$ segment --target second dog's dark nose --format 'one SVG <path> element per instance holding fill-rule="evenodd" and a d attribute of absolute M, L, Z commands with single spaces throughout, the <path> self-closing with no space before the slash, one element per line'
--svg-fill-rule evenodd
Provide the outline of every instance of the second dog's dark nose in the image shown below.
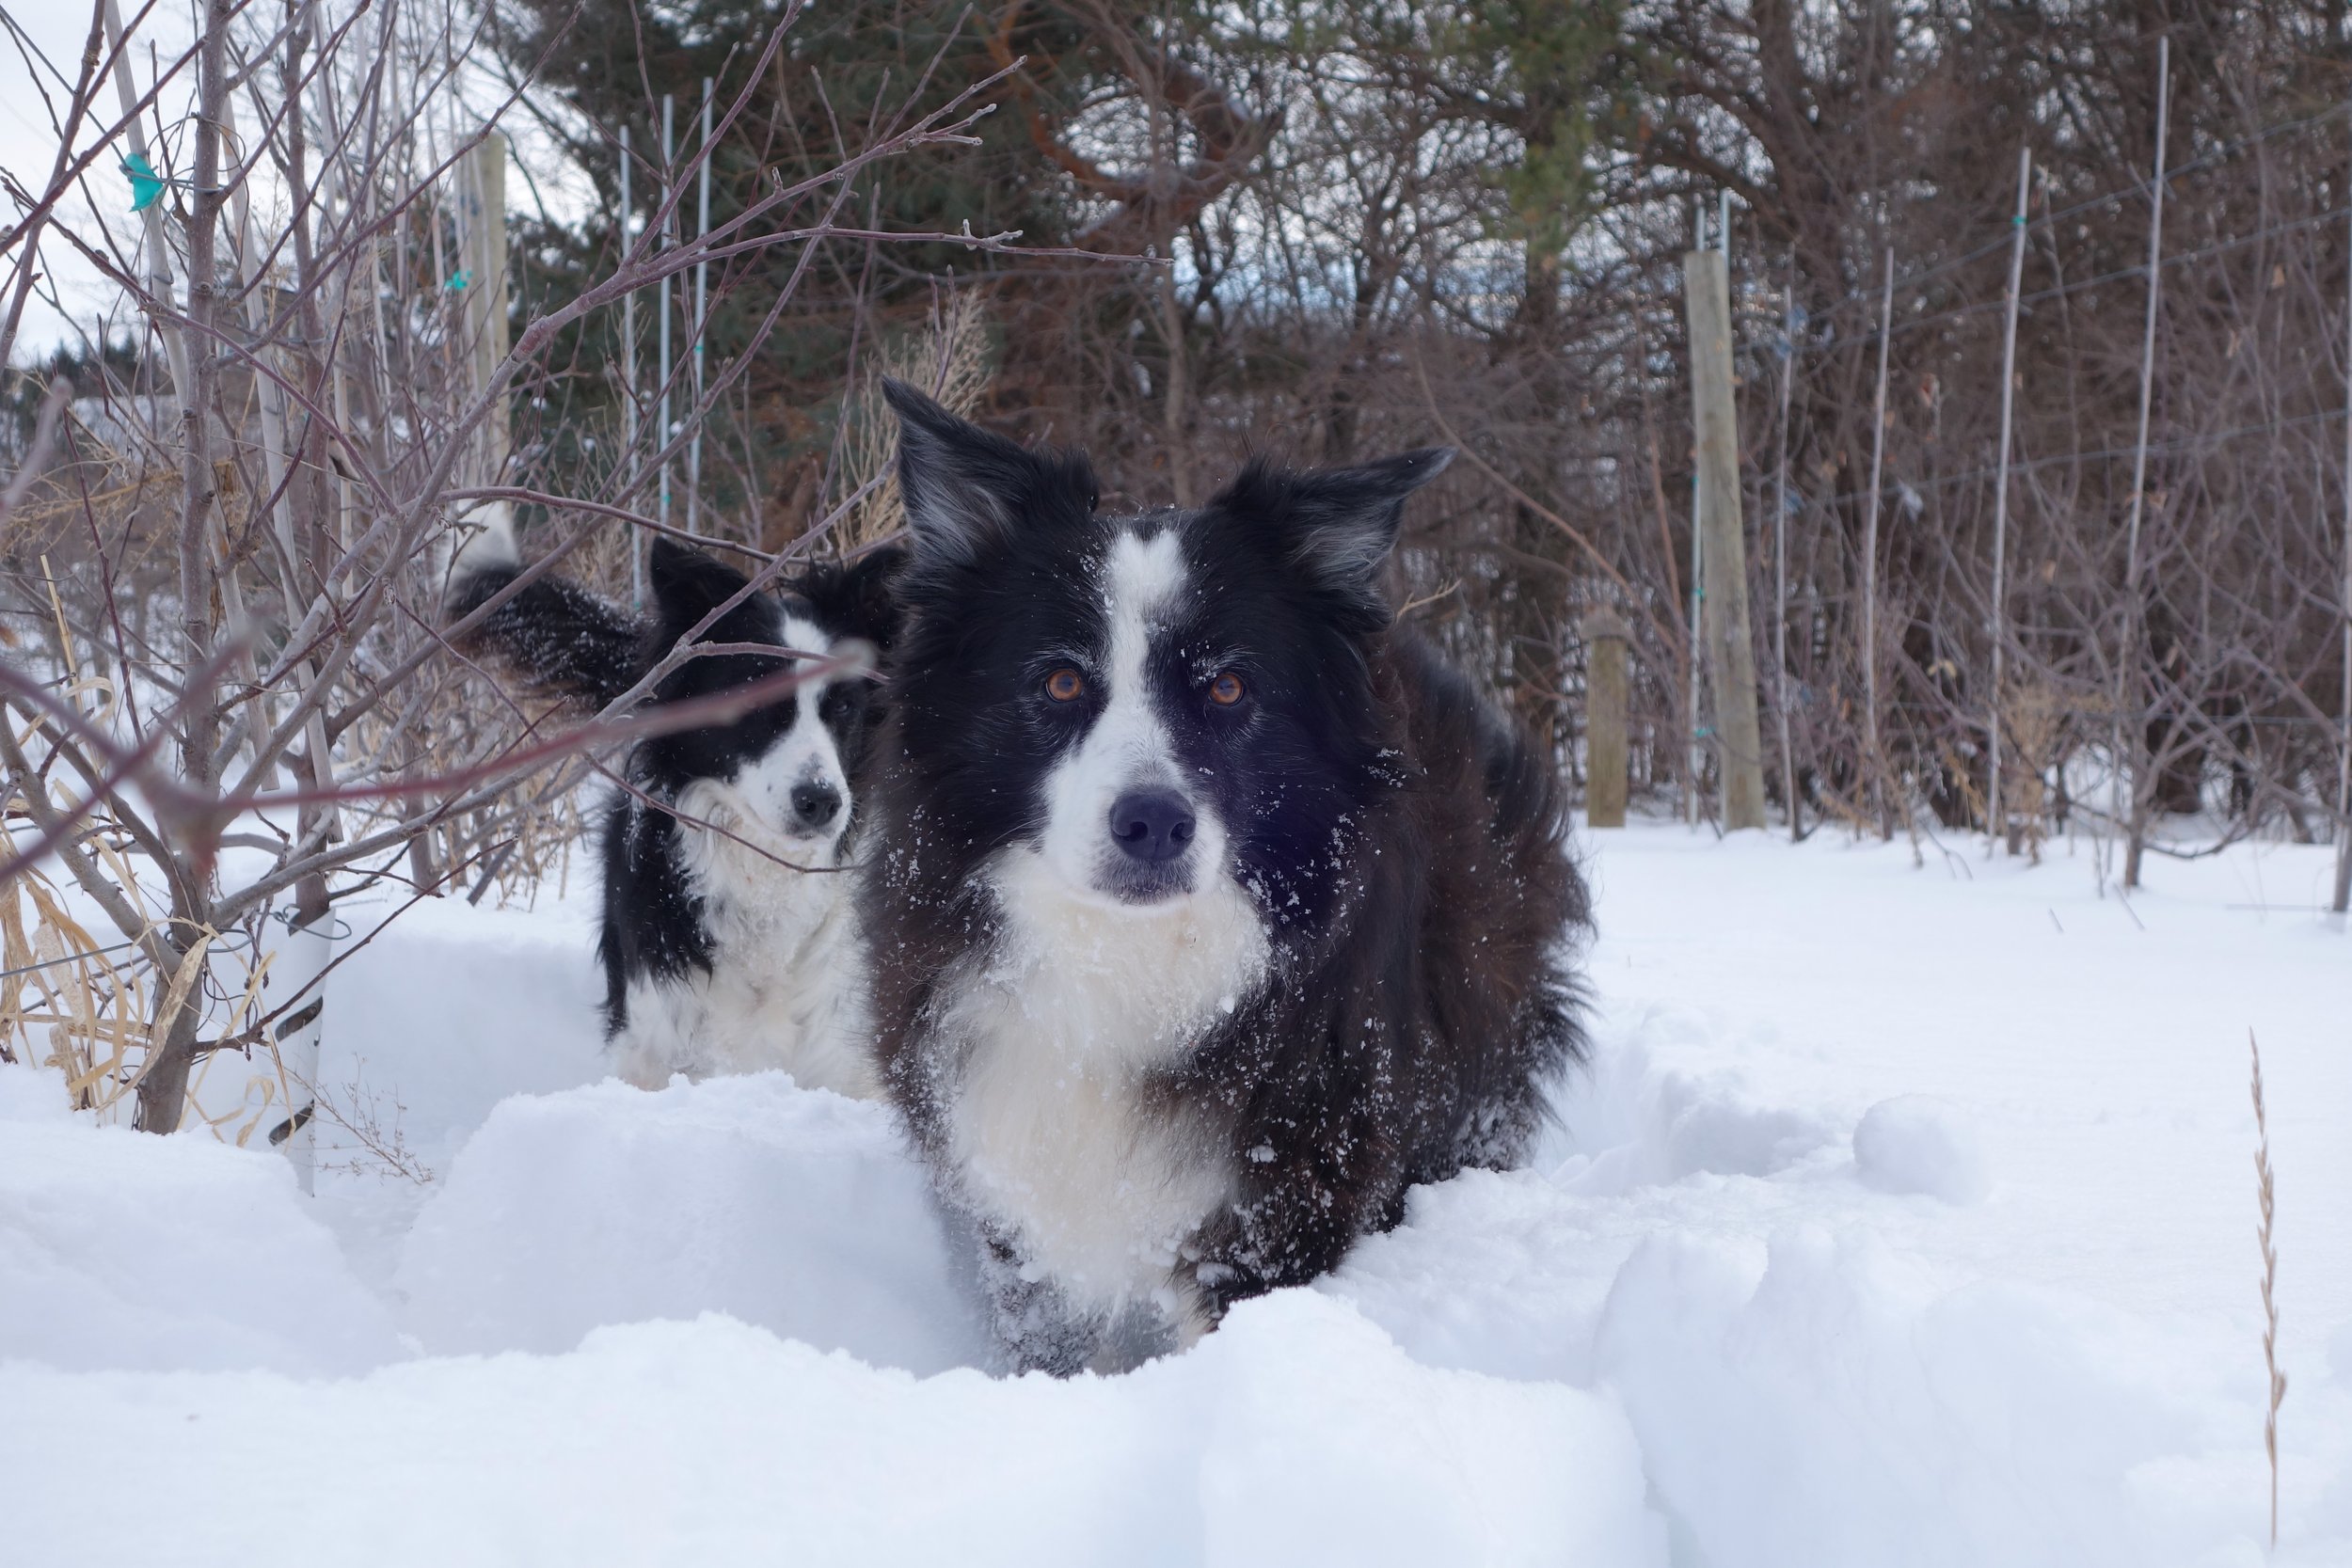
<path fill-rule="evenodd" d="M 1110 809 L 1109 825 L 1112 835 L 1125 854 L 1148 864 L 1174 860 L 1188 848 L 1196 832 L 1196 818 L 1183 798 L 1168 790 L 1133 791 L 1119 798 Z"/>
<path fill-rule="evenodd" d="M 821 782 L 803 782 L 792 786 L 789 798 L 796 823 L 804 828 L 814 830 L 829 824 L 840 811 L 842 802 L 839 792 L 829 784 Z"/>

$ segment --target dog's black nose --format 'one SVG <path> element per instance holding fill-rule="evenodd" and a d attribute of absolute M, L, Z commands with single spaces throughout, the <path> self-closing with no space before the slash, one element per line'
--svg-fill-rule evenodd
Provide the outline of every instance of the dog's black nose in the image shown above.
<path fill-rule="evenodd" d="M 830 823 L 840 811 L 842 803 L 840 793 L 830 784 L 822 782 L 803 782 L 792 786 L 789 798 L 796 824 L 810 830 L 821 828 Z"/>
<path fill-rule="evenodd" d="M 1182 856 L 1193 841 L 1197 824 L 1192 811 L 1181 797 L 1168 790 L 1132 791 L 1119 798 L 1111 808 L 1109 822 L 1111 834 L 1127 855 L 1145 863 L 1160 863 Z"/>

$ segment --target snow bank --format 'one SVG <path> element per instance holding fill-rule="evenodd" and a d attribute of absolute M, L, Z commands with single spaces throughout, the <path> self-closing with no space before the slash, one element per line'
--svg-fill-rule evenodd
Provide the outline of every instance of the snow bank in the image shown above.
<path fill-rule="evenodd" d="M 552 1096 L 513 1098 L 497 1106 L 417 1219 L 394 1277 L 406 1301 L 405 1323 L 431 1352 L 569 1350 L 596 1326 L 719 1311 L 824 1350 L 844 1349 L 869 1362 L 929 1373 L 982 1356 L 984 1337 L 953 1267 L 963 1251 L 947 1243 L 924 1178 L 882 1106 L 797 1088 L 787 1074 L 770 1073 L 644 1092 L 614 1081 Z"/>
<path fill-rule="evenodd" d="M 1758 1102 L 1736 1072 L 1697 1073 L 1662 1068 L 1654 1059 L 1652 1046 L 1701 1029 L 1688 1015 L 1652 1013 L 1609 1042 L 1587 1072 L 1574 1076 L 1558 1096 L 1559 1132 L 1537 1156 L 1538 1165 L 1558 1165 L 1557 1177 L 1573 1190 L 1597 1195 L 1618 1195 L 1698 1175 L 1768 1177 L 1788 1169 L 1836 1141 L 1832 1123 L 1820 1115 Z"/>
<path fill-rule="evenodd" d="M 344 959 L 328 980 L 329 1019 L 321 1063 L 321 1085 L 339 1103 L 357 1102 L 389 1119 L 395 1104 L 409 1145 L 437 1169 L 500 1101 L 512 1095 L 548 1093 L 595 1082 L 608 1075 L 598 1008 L 603 988 L 594 957 L 595 928 L 582 908 L 567 907 L 538 914 L 475 908 L 454 898 L 423 899 L 376 929 L 392 911 L 379 904 L 343 910 L 355 931 Z M 350 1140 L 331 1126 L 321 1126 L 321 1142 L 329 1158 Z"/>
<path fill-rule="evenodd" d="M 1245 1306 L 1197 1352 L 1119 1379 L 995 1381 L 967 1370 L 924 1380 L 869 1369 L 723 1318 L 597 1331 L 573 1354 L 426 1361 L 325 1386 L 263 1375 L 71 1378 L 33 1368 L 0 1368 L 0 1404 L 32 1418 L 0 1424 L 0 1488 L 24 1560 L 342 1565 L 857 1563 L 1472 1563 L 1663 1568 L 1663 1532 L 1645 1509 L 1641 1460 L 1621 1415 L 1603 1399 L 1557 1386 L 1515 1385 L 1420 1368 L 1343 1305 L 1298 1291 Z M 90 1511 L 16 1505 L 80 1486 L 88 1454 L 140 1455 L 141 1506 Z"/>
<path fill-rule="evenodd" d="M 1852 1142 L 1858 1176 L 1867 1185 L 1890 1195 L 1928 1195 L 1959 1206 L 1981 1201 L 1990 1188 L 1990 1174 L 1974 1129 L 1957 1108 L 1935 1097 L 1912 1095 L 1882 1101 L 1867 1111 L 1856 1127 Z"/>
<path fill-rule="evenodd" d="M 2013 1286 L 1940 1292 L 1877 1246 L 1809 1230 L 1775 1238 L 1759 1275 L 1753 1250 L 1663 1237 L 1643 1244 L 1616 1278 L 1600 1325 L 1595 1359 L 1602 1380 L 1624 1399 L 1663 1504 L 1711 1568 L 1795 1565 L 2131 1565 L 2188 1561 L 2255 1522 L 2251 1491 L 2233 1509 L 2179 1508 L 2150 1481 L 2153 1466 L 2228 1442 L 2204 1405 L 2147 1374 L 2166 1348 L 2116 1314 Z"/>
<path fill-rule="evenodd" d="M 2352 1563 L 2352 1174 L 2342 935 L 2243 906 L 2326 871 L 2318 851 L 2251 849 L 2174 867 L 2125 914 L 2079 867 L 1911 862 L 1909 849 L 1634 830 L 1601 844 L 1595 1059 L 1529 1170 L 1470 1174 L 1411 1194 L 1406 1221 L 1312 1290 L 1246 1304 L 1199 1348 L 1119 1379 L 993 1381 L 967 1368 L 981 1354 L 960 1259 L 882 1112 L 763 1078 L 643 1093 L 599 1080 L 589 928 L 573 913 L 503 916 L 440 900 L 383 933 L 340 977 L 330 1053 L 409 1106 L 408 1132 L 442 1176 L 429 1190 L 337 1173 L 306 1210 L 272 1155 L 89 1131 L 64 1114 L 55 1076 L 0 1069 L 0 1556 L 38 1562 L 1553 1561 L 1591 1568 L 2100 1564 L 2258 1568 L 2268 1524 L 2245 1026 L 2261 1032 L 2279 1184 L 2281 1565 Z M 140 1507 L 123 1497 L 121 1453 L 137 1456 Z"/>
<path fill-rule="evenodd" d="M 275 1153 L 246 1151 L 195 1138 L 156 1139 L 121 1129 L 89 1129 L 68 1117 L 62 1083 L 54 1073 L 0 1066 L 0 1358 L 22 1358 L 70 1370 L 263 1368 L 299 1374 L 361 1370 L 400 1354 L 389 1313 L 349 1275 L 331 1234 L 305 1211 L 290 1164 Z"/>

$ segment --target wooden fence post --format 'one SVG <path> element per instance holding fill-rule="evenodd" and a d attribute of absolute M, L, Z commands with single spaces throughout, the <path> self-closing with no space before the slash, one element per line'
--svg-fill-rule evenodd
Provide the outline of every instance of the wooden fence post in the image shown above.
<path fill-rule="evenodd" d="M 1625 825 L 1628 800 L 1629 646 L 1631 635 L 1626 622 L 1613 610 L 1599 609 L 1585 615 L 1581 629 L 1587 642 L 1586 759 L 1587 821 L 1592 828 L 1620 828 Z"/>
<path fill-rule="evenodd" d="M 508 150 L 504 136 L 494 130 L 471 150 L 465 189 L 469 221 L 463 238 L 468 281 L 462 293 L 475 387 L 485 387 L 510 351 L 507 306 L 509 263 L 505 216 L 505 172 Z M 504 398 L 493 404 L 484 428 L 484 483 L 500 483 L 511 445 Z"/>
<path fill-rule="evenodd" d="M 2137 427 L 2128 527 L 2123 610 L 2125 619 L 2118 673 L 2114 810 L 2127 837 L 2122 887 L 2129 892 L 2138 889 L 2144 846 L 2147 792 L 2142 775 L 2146 770 L 2145 702 L 2134 701 L 2140 689 L 2137 665 L 2141 657 L 2140 551 L 2155 337 L 2161 295 L 2162 226 L 2166 187 L 2166 144 L 2169 123 L 2169 36 L 2159 38 L 2159 87 L 2149 239 Z"/>
<path fill-rule="evenodd" d="M 2020 150 L 2017 205 L 2012 226 L 2012 245 L 2005 310 L 1990 621 L 1991 688 L 1987 718 L 1988 750 L 1987 816 L 1988 855 L 1995 845 L 2010 842 L 2006 834 L 2002 793 L 2002 709 L 2007 625 L 2004 610 L 2008 499 L 2015 378 L 2015 344 L 2030 187 L 2031 159 L 2029 147 Z"/>
<path fill-rule="evenodd" d="M 1693 250 L 1683 258 L 1692 370 L 1704 563 L 1703 607 L 1715 735 L 1721 765 L 1724 829 L 1727 832 L 1766 827 L 1756 673 L 1749 609 L 1733 381 L 1727 258 L 1721 250 Z"/>
<path fill-rule="evenodd" d="M 2348 411 L 2345 431 L 2345 464 L 2344 477 L 2344 530 L 2342 610 L 2343 614 L 2339 730 L 2338 849 L 2330 909 L 2339 918 L 2352 912 L 2352 411 Z M 2347 391 L 2352 393 L 2352 278 L 2347 279 L 2346 304 Z"/>
<path fill-rule="evenodd" d="M 1873 813 L 1880 824 L 1883 841 L 1892 838 L 1892 819 L 1888 810 L 1887 768 L 1880 726 L 1878 682 L 1879 653 L 1877 569 L 1887 412 L 1886 406 L 1894 255 L 1892 245 L 1885 248 L 1879 335 L 1870 483 L 1863 547 L 1861 598 L 1861 655 L 1864 693 L 1865 745 Z"/>
<path fill-rule="evenodd" d="M 1775 587 L 1774 627 L 1775 661 L 1775 709 L 1790 842 L 1801 843 L 1804 834 L 1789 712 L 1789 693 L 1793 683 L 1788 656 L 1788 534 L 1790 519 L 1788 494 L 1788 440 L 1796 354 L 1793 284 L 1785 287 L 1778 456 L 1774 498 L 1773 537 Z"/>

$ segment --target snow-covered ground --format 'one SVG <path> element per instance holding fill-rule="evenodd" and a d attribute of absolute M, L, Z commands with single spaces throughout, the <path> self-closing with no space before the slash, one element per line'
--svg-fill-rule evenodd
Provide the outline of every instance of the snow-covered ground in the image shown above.
<path fill-rule="evenodd" d="M 1962 847 L 1733 841 L 1656 825 L 1587 837 L 1603 931 L 1591 958 L 1597 1054 L 1534 1168 L 1418 1191 L 1407 1220 L 1319 1286 L 1244 1305 L 1198 1349 L 1117 1379 L 988 1378 L 958 1247 L 882 1112 L 759 1077 L 643 1094 L 600 1079 L 585 910 L 496 912 L 429 902 L 380 933 L 336 976 L 325 1081 L 434 1171 L 427 1186 L 344 1172 L 306 1201 L 278 1156 L 81 1125 L 49 1074 L 0 1068 L 0 1559 L 11 1563 L 1320 1562 L 1777 1565 L 2256 1563 L 2265 1560 L 2268 1498 L 2247 1030 L 2262 1040 L 2278 1198 L 2282 1407 L 2278 1561 L 2352 1564 L 2352 939 L 2317 917 L 2324 851 L 2251 846 L 2202 863 L 2151 862 L 2149 889 L 2124 907 L 2061 847 L 2038 869 Z"/>

